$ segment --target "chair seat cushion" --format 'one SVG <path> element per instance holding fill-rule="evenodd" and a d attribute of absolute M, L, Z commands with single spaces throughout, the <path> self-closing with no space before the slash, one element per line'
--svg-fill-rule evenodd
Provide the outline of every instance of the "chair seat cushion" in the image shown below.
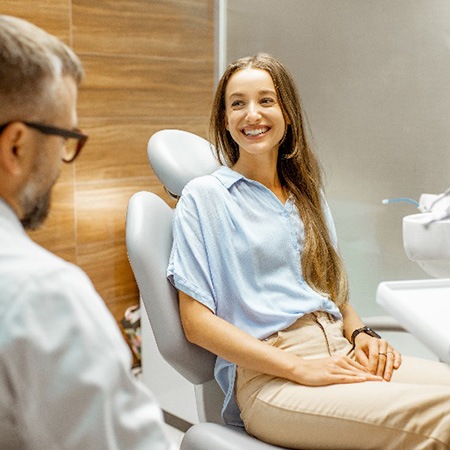
<path fill-rule="evenodd" d="M 242 428 L 228 426 L 211 423 L 200 423 L 193 426 L 188 430 L 183 438 L 181 445 L 180 450 L 243 450 L 273 450 L 282 448 L 268 444 L 248 435 Z"/>

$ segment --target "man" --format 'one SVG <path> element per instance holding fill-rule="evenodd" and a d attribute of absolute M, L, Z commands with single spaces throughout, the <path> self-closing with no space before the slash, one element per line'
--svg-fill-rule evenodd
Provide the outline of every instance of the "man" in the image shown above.
<path fill-rule="evenodd" d="M 113 318 L 83 271 L 41 248 L 27 236 L 24 229 L 36 229 L 47 216 L 52 188 L 59 174 L 62 162 L 72 162 L 88 138 L 75 128 L 77 124 L 76 106 L 78 85 L 83 77 L 81 64 L 73 52 L 59 40 L 26 21 L 7 16 L 0 16 L 0 449 L 174 449 L 166 437 L 161 412 L 148 390 L 130 375 L 131 355 Z"/>

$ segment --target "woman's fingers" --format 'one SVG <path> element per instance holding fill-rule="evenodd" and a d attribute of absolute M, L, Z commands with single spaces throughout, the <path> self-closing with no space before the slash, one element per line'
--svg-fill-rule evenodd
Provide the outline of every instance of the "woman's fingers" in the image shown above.
<path fill-rule="evenodd" d="M 346 356 L 336 356 L 328 359 L 329 367 L 329 375 L 334 378 L 338 379 L 340 383 L 346 383 L 366 381 L 378 381 L 382 379 L 381 377 L 368 371 L 362 364 Z"/>
<path fill-rule="evenodd" d="M 371 341 L 371 345 L 369 348 L 369 368 L 370 372 L 382 377 L 388 382 L 391 378 L 394 370 L 400 366 L 401 362 L 401 354 L 398 352 L 384 340 Z"/>
<path fill-rule="evenodd" d="M 400 366 L 402 362 L 402 357 L 400 353 L 394 349 L 393 348 L 394 358 L 394 369 L 398 369 Z"/>

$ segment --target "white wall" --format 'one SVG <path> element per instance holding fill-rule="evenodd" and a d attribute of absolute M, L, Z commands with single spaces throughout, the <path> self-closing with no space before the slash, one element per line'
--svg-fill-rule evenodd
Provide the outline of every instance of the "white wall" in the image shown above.
<path fill-rule="evenodd" d="M 353 302 L 362 316 L 383 314 L 375 302 L 375 293 L 378 282 L 388 280 L 428 278 L 426 274 L 406 257 L 402 245 L 401 222 L 403 216 L 417 211 L 412 204 L 381 205 L 382 198 L 404 196 L 418 199 L 422 192 L 438 193 L 450 186 L 450 1 L 443 0 L 226 0 L 226 61 L 261 51 L 272 53 L 290 68 L 297 82 L 326 174 L 326 192 L 336 222 L 341 249 L 349 274 Z"/>

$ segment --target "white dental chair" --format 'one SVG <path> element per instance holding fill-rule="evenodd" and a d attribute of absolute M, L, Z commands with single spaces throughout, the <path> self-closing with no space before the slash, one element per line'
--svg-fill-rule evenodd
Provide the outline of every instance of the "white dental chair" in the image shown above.
<path fill-rule="evenodd" d="M 167 280 L 166 271 L 172 243 L 172 224 L 173 210 L 161 198 L 150 192 L 138 192 L 131 197 L 128 207 L 126 223 L 126 241 L 129 258 L 159 351 L 164 359 L 185 378 L 195 385 L 195 390 L 200 423 L 194 425 L 186 432 L 181 445 L 181 450 L 258 450 L 281 449 L 251 437 L 242 429 L 224 425 L 220 416 L 220 412 L 224 396 L 214 379 L 215 356 L 207 351 L 188 342 L 185 338 L 179 316 L 177 292 Z M 163 130 L 154 134 L 149 141 L 148 154 L 153 170 L 165 187 L 172 195 L 179 196 L 185 184 L 195 177 L 213 172 L 219 165 L 213 154 L 211 146 L 207 141 L 193 134 L 178 130 Z M 374 318 L 365 322 L 369 325 L 380 330 L 399 331 L 399 326 L 390 318 Z"/>

